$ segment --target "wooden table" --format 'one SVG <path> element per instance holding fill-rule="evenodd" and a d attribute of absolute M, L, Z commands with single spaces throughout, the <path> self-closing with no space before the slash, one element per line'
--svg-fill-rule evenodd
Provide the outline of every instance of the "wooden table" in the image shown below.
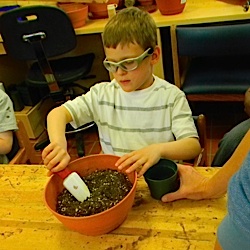
<path fill-rule="evenodd" d="M 143 178 L 138 179 L 138 183 L 135 203 L 126 220 L 119 228 L 108 234 L 94 237 L 81 235 L 66 228 L 54 217 L 46 207 L 43 200 L 43 194 L 45 185 L 48 179 L 44 165 L 0 165 L 0 250 L 13 250 L 17 249 L 32 250 L 40 249 L 49 250 L 76 250 L 80 249 L 93 250 L 113 250 L 117 249 L 130 250 L 137 250 L 152 249 L 156 250 L 171 249 L 175 249 L 179 250 L 186 249 L 201 249 L 208 250 L 213 249 L 214 243 L 216 236 L 216 230 L 220 222 L 226 214 L 226 196 L 218 199 L 199 201 L 182 200 L 166 204 L 151 198 L 146 184 Z M 208 176 L 212 175 L 218 170 L 215 168 L 205 168 L 199 167 L 199 171 Z"/>

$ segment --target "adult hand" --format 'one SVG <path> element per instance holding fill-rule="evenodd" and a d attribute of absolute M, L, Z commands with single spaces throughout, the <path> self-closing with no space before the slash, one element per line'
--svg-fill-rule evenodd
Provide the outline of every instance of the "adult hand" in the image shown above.
<path fill-rule="evenodd" d="M 151 145 L 146 147 L 139 150 L 134 151 L 121 157 L 116 163 L 115 165 L 117 166 L 119 170 L 121 170 L 129 166 L 129 167 L 130 168 L 126 169 L 126 173 L 130 173 L 134 171 L 139 168 L 141 168 L 141 169 L 138 174 L 138 177 L 141 177 L 151 166 L 155 164 L 159 161 L 161 157 L 159 148 L 159 144 L 153 144 Z"/>
<path fill-rule="evenodd" d="M 53 172 L 57 172 L 64 169 L 67 166 L 70 161 L 70 157 L 66 149 L 57 143 L 53 142 L 52 142 L 43 150 L 42 154 L 42 158 L 45 165 L 49 171 Z"/>
<path fill-rule="evenodd" d="M 175 200 L 184 199 L 189 199 L 198 200 L 207 198 L 205 196 L 208 178 L 204 177 L 191 166 L 178 164 L 178 172 L 180 180 L 180 188 L 175 192 L 164 195 L 161 200 L 164 202 L 170 202 Z"/>

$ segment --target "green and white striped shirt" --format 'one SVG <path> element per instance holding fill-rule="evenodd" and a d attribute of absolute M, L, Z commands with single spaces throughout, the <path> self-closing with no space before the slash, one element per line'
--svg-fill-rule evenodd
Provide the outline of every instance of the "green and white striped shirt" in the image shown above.
<path fill-rule="evenodd" d="M 65 103 L 64 105 L 72 115 L 73 119 L 72 126 L 76 128 L 86 123 L 93 121 L 97 124 L 102 151 L 106 154 L 112 154 L 121 156 L 127 153 L 144 147 L 154 143 L 160 143 L 192 137 L 198 138 L 191 111 L 184 93 L 180 89 L 164 80 L 154 76 L 155 82 L 148 88 L 132 92 L 124 92 L 115 79 L 110 82 L 105 82 L 94 85 L 89 92 Z"/>

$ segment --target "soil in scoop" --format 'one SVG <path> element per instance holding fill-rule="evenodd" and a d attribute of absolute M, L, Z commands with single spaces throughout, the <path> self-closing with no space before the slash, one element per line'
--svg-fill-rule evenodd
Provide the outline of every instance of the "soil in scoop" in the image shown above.
<path fill-rule="evenodd" d="M 73 197 L 69 191 L 65 189 L 59 194 L 57 202 L 57 212 L 63 215 L 77 217 L 84 216 L 88 216 L 99 213 L 108 209 L 114 206 L 126 196 L 132 188 L 132 184 L 126 175 L 115 170 L 96 170 L 96 171 L 87 176 L 82 178 L 88 187 L 90 191 L 90 197 L 84 201 L 80 202 Z"/>

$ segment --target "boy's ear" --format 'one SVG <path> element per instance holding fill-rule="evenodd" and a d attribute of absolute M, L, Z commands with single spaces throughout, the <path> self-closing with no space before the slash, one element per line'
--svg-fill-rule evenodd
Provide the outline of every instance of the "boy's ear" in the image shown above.
<path fill-rule="evenodd" d="M 161 52 L 160 54 L 160 50 L 159 46 L 156 46 L 153 53 L 152 54 L 151 60 L 152 64 L 156 64 L 159 60 L 160 56 Z"/>

